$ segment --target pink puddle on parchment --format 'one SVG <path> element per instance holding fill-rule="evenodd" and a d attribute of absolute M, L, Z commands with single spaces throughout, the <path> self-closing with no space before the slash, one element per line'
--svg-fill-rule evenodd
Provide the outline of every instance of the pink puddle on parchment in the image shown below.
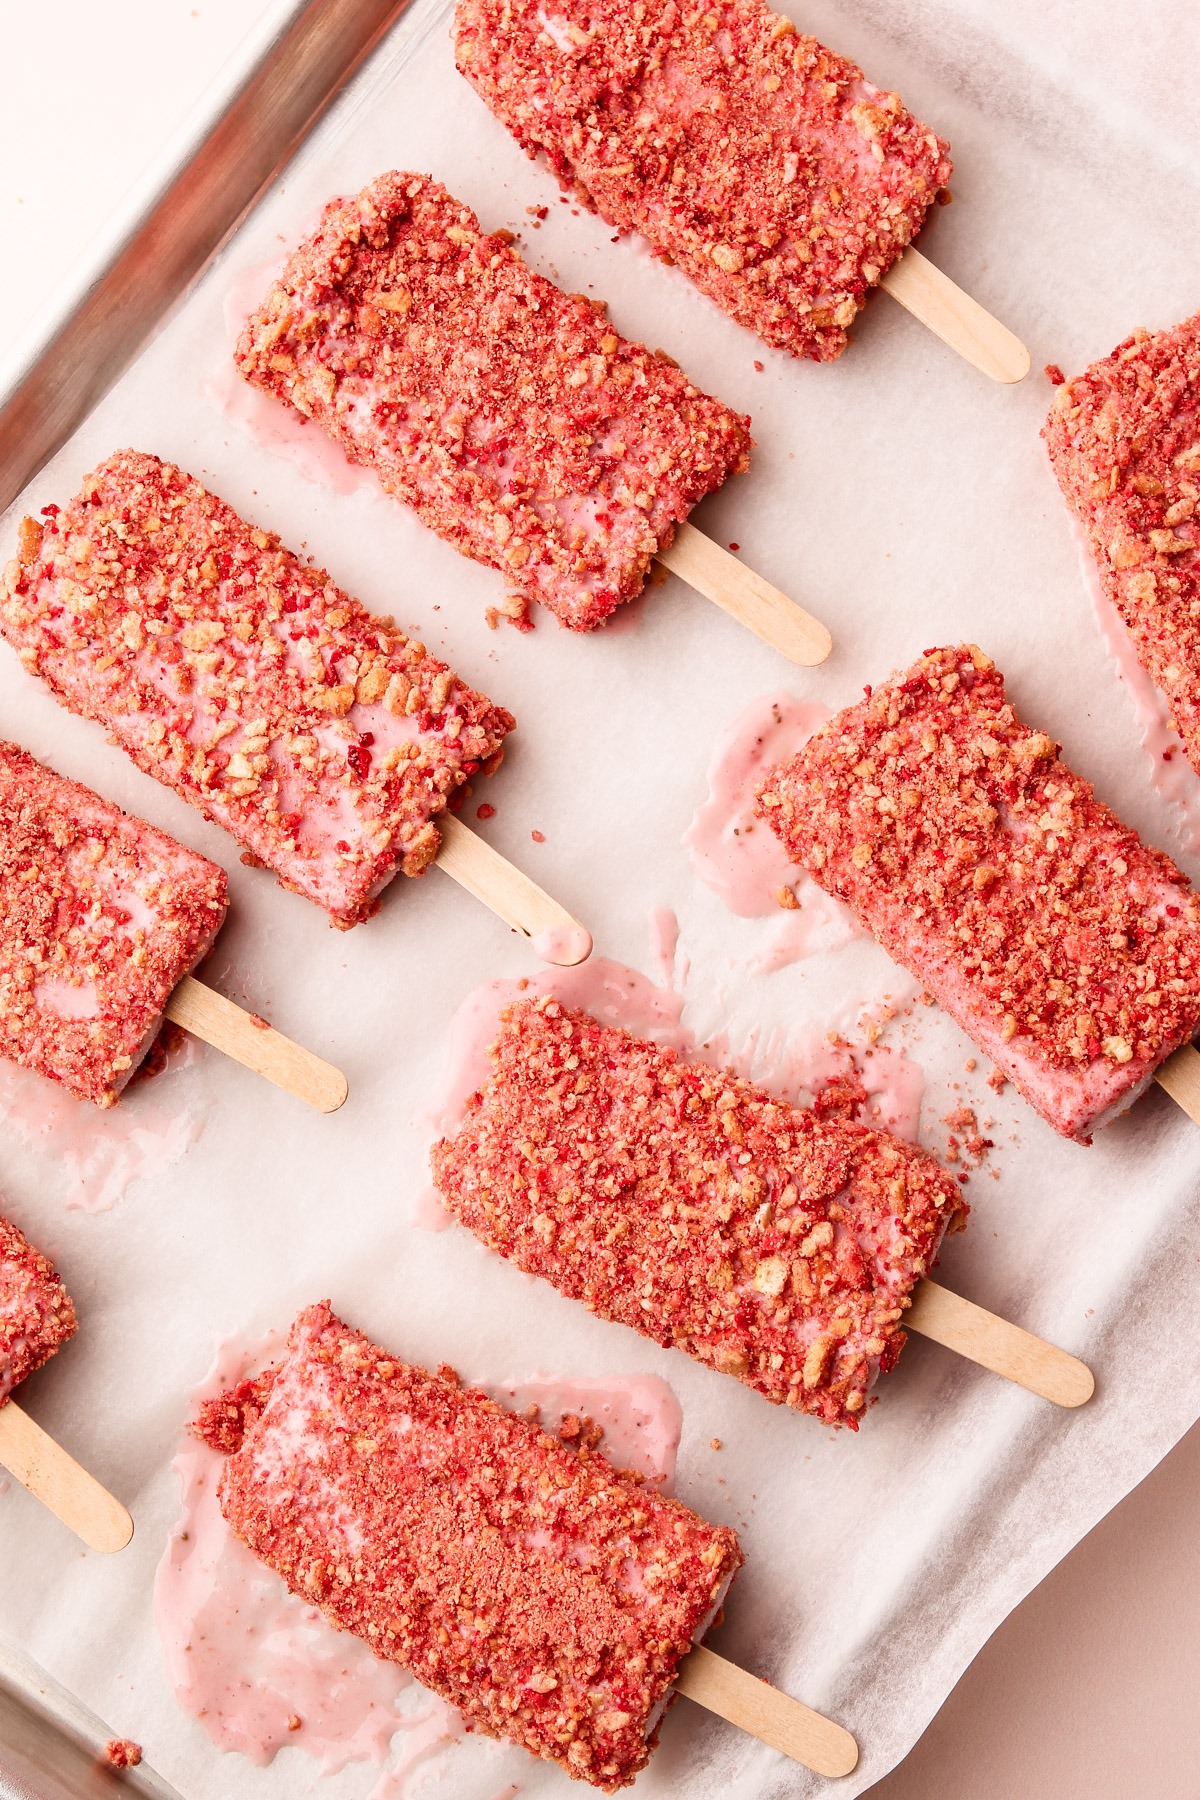
<path fill-rule="evenodd" d="M 20 1142 L 53 1159 L 69 1178 L 66 1206 L 93 1212 L 109 1210 L 135 1180 L 157 1175 L 173 1165 L 200 1136 L 206 1119 L 202 1110 L 166 1103 L 177 1092 L 176 1074 L 198 1056 L 193 1040 L 188 1039 L 172 1053 L 164 1071 L 152 1079 L 136 1076 L 116 1106 L 104 1110 L 77 1098 L 37 1072 L 0 1062 L 0 1126 Z"/>
<path fill-rule="evenodd" d="M 329 1625 L 317 1609 L 296 1596 L 233 1535 L 220 1512 L 216 1490 L 223 1458 L 188 1434 L 174 1462 L 182 1490 L 182 1509 L 155 1574 L 155 1620 L 170 1680 L 181 1708 L 200 1722 L 218 1749 L 239 1752 L 261 1767 L 284 1746 L 295 1746 L 321 1762 L 322 1772 L 334 1773 L 354 1761 L 371 1761 L 383 1772 L 369 1800 L 404 1800 L 412 1771 L 464 1735 L 463 1717 L 397 1665 L 376 1658 L 362 1641 Z M 495 1398 L 519 1413 L 536 1406 L 546 1429 L 555 1430 L 566 1415 L 586 1416 L 603 1428 L 600 1452 L 670 1489 L 683 1416 L 670 1386 L 653 1376 L 578 1379 L 541 1373 L 530 1378 L 483 1384 Z M 191 1402 L 193 1417 L 200 1401 L 218 1394 L 283 1352 L 279 1335 L 252 1348 L 232 1340 L 219 1345 L 214 1366 Z"/>
<path fill-rule="evenodd" d="M 490 1053 L 504 1009 L 518 1001 L 551 994 L 568 1006 L 580 1007 L 607 1024 L 673 1047 L 683 1056 L 729 1069 L 795 1105 L 807 1105 L 835 1084 L 852 1096 L 847 1104 L 865 1124 L 917 1141 L 924 1078 L 921 1069 L 901 1049 L 879 1042 L 884 1025 L 894 1017 L 907 978 L 898 976 L 895 1000 L 886 996 L 841 1009 L 855 1024 L 832 1032 L 811 1026 L 793 1030 L 775 1029 L 765 1036 L 754 1027 L 736 1043 L 725 1029 L 709 1032 L 702 1043 L 682 1024 L 684 995 L 669 984 L 678 959 L 678 926 L 674 913 L 661 909 L 651 914 L 651 948 L 663 985 L 612 959 L 596 958 L 578 968 L 549 970 L 531 978 L 497 980 L 470 991 L 456 1011 L 449 1027 L 444 1082 L 423 1119 L 431 1142 L 460 1129 L 470 1096 L 485 1084 L 491 1069 Z M 411 1214 L 414 1225 L 437 1232 L 454 1223 L 432 1185 L 418 1193 Z"/>
<path fill-rule="evenodd" d="M 319 222 L 320 213 L 312 215 L 275 259 L 243 271 L 233 280 L 222 305 L 226 338 L 219 367 L 205 385 L 205 396 L 258 447 L 280 456 L 292 464 L 304 480 L 343 495 L 365 488 L 383 491 L 374 472 L 349 460 L 339 445 L 292 406 L 252 386 L 240 376 L 233 359 L 236 344 L 248 317 L 267 295 L 292 250 Z"/>
<path fill-rule="evenodd" d="M 782 924 L 772 943 L 749 963 L 752 973 L 769 973 L 812 954 L 833 950 L 863 934 L 847 909 L 793 864 L 769 825 L 755 816 L 755 790 L 772 766 L 796 752 L 830 715 L 827 708 L 780 692 L 762 696 L 748 704 L 719 737 L 708 770 L 709 797 L 697 811 L 684 837 L 694 873 L 738 916 L 748 918 L 779 916 Z"/>

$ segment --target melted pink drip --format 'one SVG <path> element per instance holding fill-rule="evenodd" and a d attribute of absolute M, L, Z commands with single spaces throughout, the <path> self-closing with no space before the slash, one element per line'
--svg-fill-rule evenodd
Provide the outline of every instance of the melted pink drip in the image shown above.
<path fill-rule="evenodd" d="M 220 1512 L 216 1492 L 222 1458 L 189 1435 L 173 1464 L 182 1482 L 182 1510 L 155 1574 L 154 1617 L 178 1704 L 201 1723 L 218 1749 L 239 1751 L 255 1764 L 266 1765 L 285 1744 L 303 1749 L 331 1773 L 358 1759 L 384 1765 L 396 1733 L 419 1732 L 423 1756 L 462 1731 L 460 1716 L 434 1695 L 423 1694 L 419 1710 L 397 1712 L 399 1698 L 416 1687 L 413 1678 L 395 1664 L 378 1660 L 363 1642 L 330 1626 L 316 1609 L 296 1596 L 233 1535 Z M 244 1347 L 222 1344 L 214 1367 L 194 1401 L 219 1393 L 281 1351 L 276 1338 L 250 1352 Z"/>
<path fill-rule="evenodd" d="M 1172 808 L 1181 845 L 1190 854 L 1200 854 L 1200 778 L 1189 762 L 1183 745 L 1171 722 L 1165 699 L 1137 658 L 1135 646 L 1113 602 L 1105 595 L 1090 549 L 1078 525 L 1072 525 L 1081 554 L 1085 580 L 1104 644 L 1130 697 L 1142 742 L 1148 758 L 1151 782 L 1162 799 Z"/>
<path fill-rule="evenodd" d="M 544 1429 L 555 1433 L 566 1414 L 585 1415 L 604 1430 L 598 1449 L 615 1466 L 632 1469 L 670 1492 L 682 1430 L 682 1412 L 677 1397 L 667 1383 L 654 1375 L 593 1378 L 540 1374 L 487 1387 L 494 1398 L 518 1413 L 536 1404 Z"/>
<path fill-rule="evenodd" d="M 590 934 L 585 928 L 577 924 L 548 927 L 531 938 L 531 946 L 542 961 L 558 966 L 573 967 L 587 960 L 591 956 L 593 942 Z"/>
<path fill-rule="evenodd" d="M 94 1213 L 111 1209 L 135 1180 L 159 1174 L 174 1164 L 202 1135 L 204 1114 L 163 1104 L 146 1081 L 135 1078 L 116 1107 L 101 1110 L 30 1070 L 0 1062 L 0 1115 L 5 1131 L 25 1145 L 53 1158 L 71 1179 L 66 1206 Z M 171 1072 L 192 1061 L 197 1053 L 192 1039 L 171 1055 L 169 1068 L 153 1081 L 170 1083 Z"/>
<path fill-rule="evenodd" d="M 650 915 L 650 951 L 656 977 L 664 988 L 672 988 L 674 981 L 680 932 L 678 918 L 671 909 L 662 908 L 653 910 Z"/>
<path fill-rule="evenodd" d="M 465 1721 L 435 1696 L 430 1696 L 430 1707 L 407 1721 L 403 1735 L 396 1740 L 387 1766 L 369 1792 L 366 1800 L 408 1800 L 412 1778 L 416 1771 L 446 1747 L 460 1740 L 466 1731 Z"/>
<path fill-rule="evenodd" d="M 796 872 L 780 842 L 766 823 L 754 817 L 755 787 L 772 766 L 801 747 L 830 713 L 820 704 L 799 702 L 784 693 L 766 695 L 748 704 L 718 739 L 708 770 L 709 797 L 695 815 L 684 839 L 695 874 L 720 896 L 732 912 L 744 917 L 768 917 L 778 910 L 777 891 L 792 882 Z"/>
<path fill-rule="evenodd" d="M 243 271 L 233 280 L 223 302 L 223 319 L 228 341 L 220 372 L 211 378 L 204 389 L 209 400 L 258 447 L 287 459 L 306 481 L 344 495 L 365 488 L 382 491 L 374 472 L 349 460 L 342 448 L 295 408 L 241 379 L 231 355 L 246 321 L 279 276 L 292 246 L 288 246 L 276 259 Z M 297 234 L 294 243 L 299 243 L 319 221 L 315 214 Z"/>
<path fill-rule="evenodd" d="M 502 1012 L 517 1001 L 552 994 L 569 1006 L 584 1008 L 606 1023 L 683 1048 L 688 1041 L 680 1026 L 683 998 L 666 987 L 658 987 L 642 974 L 607 958 L 596 957 L 576 968 L 551 970 L 532 978 L 494 981 L 472 990 L 456 1010 L 449 1028 L 445 1085 L 425 1121 L 436 1137 L 453 1133 L 461 1124 L 467 1102 L 486 1080 L 490 1069 L 489 1050 L 496 1037 Z"/>
<path fill-rule="evenodd" d="M 857 1079 L 868 1097 L 858 1113 L 862 1123 L 875 1129 L 886 1130 L 915 1142 L 918 1136 L 924 1077 L 920 1067 L 898 1048 L 882 1044 L 850 1044 L 811 1034 L 771 1043 L 766 1054 L 771 1067 L 768 1084 L 773 1091 L 797 1103 L 806 1104 L 831 1083 L 850 1077 Z"/>
<path fill-rule="evenodd" d="M 792 864 L 777 837 L 754 813 L 756 787 L 773 765 L 798 751 L 830 713 L 821 704 L 798 701 L 786 693 L 773 693 L 749 703 L 719 738 L 708 769 L 709 797 L 697 811 L 683 839 L 696 875 L 739 917 L 781 917 L 781 927 L 772 944 L 751 962 L 752 973 L 769 973 L 813 953 L 827 952 L 861 934 L 847 910 Z M 798 908 L 780 909 L 780 891 L 789 890 L 799 902 Z"/>

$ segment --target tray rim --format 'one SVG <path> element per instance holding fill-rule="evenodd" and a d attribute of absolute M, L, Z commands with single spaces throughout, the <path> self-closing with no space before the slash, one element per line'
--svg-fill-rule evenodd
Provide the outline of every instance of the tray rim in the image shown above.
<path fill-rule="evenodd" d="M 4 513 L 93 411 L 204 275 L 210 264 L 412 0 L 275 0 L 49 298 L 37 319 L 0 363 L 0 514 Z"/>

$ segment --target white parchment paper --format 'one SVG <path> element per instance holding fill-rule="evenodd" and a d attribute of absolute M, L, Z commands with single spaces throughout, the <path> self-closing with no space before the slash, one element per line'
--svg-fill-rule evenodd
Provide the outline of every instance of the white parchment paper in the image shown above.
<path fill-rule="evenodd" d="M 886 956 L 866 940 L 763 977 L 746 970 L 774 926 L 734 917 L 692 877 L 682 844 L 716 734 L 753 697 L 778 686 L 838 706 L 930 644 L 974 638 L 998 660 L 1024 713 L 1063 740 L 1069 758 L 1149 840 L 1182 854 L 1081 583 L 1075 546 L 1037 434 L 1051 391 L 1040 373 L 1015 390 L 988 384 L 880 294 L 842 362 L 824 369 L 769 353 L 644 250 L 561 201 L 453 70 L 445 4 L 418 0 L 189 302 L 25 498 L 28 506 L 67 498 L 88 466 L 125 442 L 175 459 L 427 641 L 519 717 L 486 835 L 586 920 L 604 954 L 646 968 L 650 910 L 674 908 L 691 965 L 684 1022 L 743 1044 L 753 1025 L 810 1033 L 901 987 Z M 994 1116 L 998 1179 L 973 1178 L 971 1229 L 945 1250 L 943 1280 L 1094 1362 L 1099 1393 L 1080 1414 L 1063 1414 L 925 1342 L 913 1340 L 857 1438 L 775 1409 L 736 1384 L 587 1314 L 488 1254 L 459 1228 L 433 1234 L 413 1224 L 413 1199 L 425 1182 L 423 1110 L 437 1089 L 449 1017 L 475 983 L 534 971 L 531 952 L 439 873 L 392 887 L 376 920 L 343 937 L 312 906 L 240 864 L 229 840 L 63 710 L 2 651 L 0 725 L 35 753 L 225 864 L 235 897 L 211 979 L 347 1070 L 351 1102 L 321 1119 L 211 1052 L 130 1094 L 121 1117 L 185 1113 L 178 1157 L 96 1215 L 66 1208 L 80 1186 L 63 1127 L 3 1126 L 5 1206 L 58 1259 L 82 1314 L 79 1338 L 25 1389 L 27 1407 L 132 1505 L 138 1524 L 132 1548 L 108 1560 L 84 1552 L 19 1489 L 0 1493 L 0 1626 L 146 1752 L 190 1800 L 359 1799 L 375 1779 L 362 1765 L 326 1779 L 294 1749 L 263 1770 L 219 1753 L 173 1702 L 152 1623 L 151 1578 L 179 1499 L 169 1460 L 218 1334 L 260 1335 L 321 1295 L 397 1353 L 485 1380 L 541 1367 L 580 1375 L 647 1370 L 671 1381 L 685 1413 L 677 1492 L 705 1515 L 737 1524 L 747 1552 L 718 1648 L 852 1726 L 864 1757 L 839 1794 L 856 1795 L 903 1756 L 998 1621 L 1200 1416 L 1200 1379 L 1191 1350 L 1200 1244 L 1200 1132 L 1157 1090 L 1087 1150 L 1058 1140 L 1010 1091 L 998 1098 L 964 1068 L 971 1046 L 936 1009 L 916 1011 L 905 1042 L 926 1075 L 925 1141 L 945 1143 L 944 1114 L 966 1098 Z M 571 289 L 606 296 L 619 329 L 670 351 L 699 383 L 754 417 L 753 469 L 703 508 L 697 522 L 829 622 L 837 648 L 821 670 L 794 671 L 674 579 L 590 639 L 541 618 L 532 637 L 483 626 L 503 586 L 367 490 L 339 498 L 238 434 L 207 397 L 227 358 L 221 300 L 240 271 L 267 261 L 324 200 L 394 166 L 431 170 L 493 225 L 519 229 L 530 262 Z M 920 248 L 1027 339 L 1035 362 L 1076 370 L 1139 324 L 1162 326 L 1194 310 L 1200 50 L 1195 21 L 1159 0 L 1135 10 L 1064 5 L 813 0 L 798 22 L 862 63 L 952 141 L 956 203 L 934 216 Z M 684 1702 L 638 1792 L 651 1796 L 799 1796 L 823 1784 Z M 441 1792 L 487 1800 L 507 1781 L 529 1795 L 566 1794 L 565 1777 L 516 1753 L 469 1741 L 448 1751 Z M 536 233 L 525 208 L 550 208 Z"/>

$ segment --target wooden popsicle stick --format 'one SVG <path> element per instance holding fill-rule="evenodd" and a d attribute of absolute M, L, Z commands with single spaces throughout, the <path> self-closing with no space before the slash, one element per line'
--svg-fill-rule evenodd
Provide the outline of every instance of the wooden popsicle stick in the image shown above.
<path fill-rule="evenodd" d="M 687 522 L 679 525 L 670 546 L 660 551 L 656 560 L 792 661 L 807 668 L 821 663 L 829 656 L 833 642 L 827 628 L 730 553 Z"/>
<path fill-rule="evenodd" d="M 89 1547 L 107 1553 L 119 1551 L 131 1541 L 134 1527 L 129 1512 L 39 1426 L 11 1400 L 0 1407 L 0 1463 Z"/>
<path fill-rule="evenodd" d="M 1185 1044 L 1178 1049 L 1155 1070 L 1154 1079 L 1188 1115 L 1195 1123 L 1200 1124 L 1200 1053 L 1193 1044 Z"/>
<path fill-rule="evenodd" d="M 912 1329 L 1061 1407 L 1076 1408 L 1091 1398 L 1095 1384 L 1091 1370 L 1078 1359 L 926 1278 L 917 1287 L 912 1307 L 902 1320 L 906 1329 Z"/>
<path fill-rule="evenodd" d="M 187 975 L 172 992 L 164 1012 L 172 1021 L 321 1112 L 330 1114 L 342 1106 L 348 1095 L 348 1083 L 341 1072 L 218 993 Z"/>
<path fill-rule="evenodd" d="M 691 1650 L 679 1668 L 674 1685 L 677 1691 L 814 1771 L 829 1778 L 847 1775 L 857 1766 L 859 1751 L 855 1738 L 841 1726 L 699 1644 Z"/>
<path fill-rule="evenodd" d="M 990 378 L 1003 383 L 1017 383 L 1029 373 L 1031 361 L 1028 350 L 1018 338 L 915 249 L 910 247 L 882 277 L 879 285 L 952 349 Z"/>
<path fill-rule="evenodd" d="M 445 814 L 437 820 L 443 843 L 435 860 L 438 866 L 513 929 L 530 939 L 536 952 L 545 960 L 561 966 L 573 966 L 587 959 L 592 950 L 592 939 L 585 927 L 531 880 L 454 816 Z"/>

